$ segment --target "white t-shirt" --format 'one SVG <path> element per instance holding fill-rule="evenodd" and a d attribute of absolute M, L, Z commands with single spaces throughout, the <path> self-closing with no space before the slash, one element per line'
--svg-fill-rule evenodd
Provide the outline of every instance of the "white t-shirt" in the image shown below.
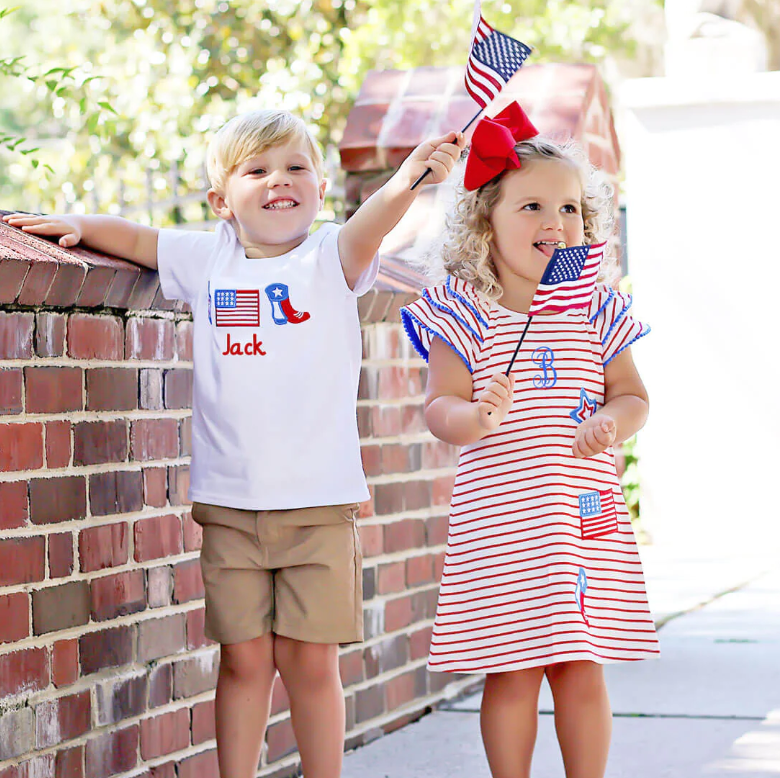
<path fill-rule="evenodd" d="M 194 376 L 190 500 L 249 510 L 287 509 L 363 501 L 369 496 L 362 467 L 356 416 L 356 401 L 362 350 L 357 298 L 371 287 L 378 271 L 378 256 L 351 291 L 344 277 L 337 246 L 339 225 L 325 224 L 298 247 L 280 257 L 248 259 L 230 223 L 222 221 L 214 233 L 162 229 L 158 238 L 158 265 L 162 290 L 166 298 L 186 300 L 193 310 Z"/>

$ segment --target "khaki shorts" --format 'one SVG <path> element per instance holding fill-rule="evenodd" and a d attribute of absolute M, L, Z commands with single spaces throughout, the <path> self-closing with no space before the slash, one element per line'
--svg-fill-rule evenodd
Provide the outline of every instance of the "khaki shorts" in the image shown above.
<path fill-rule="evenodd" d="M 362 588 L 362 559 L 356 522 L 357 503 L 287 510 L 251 511 L 194 503 L 192 517 L 203 529 L 201 560 L 206 602 L 205 634 L 222 645 L 243 642 L 270 632 L 305 642 L 335 644 L 358 642 L 363 639 Z"/>

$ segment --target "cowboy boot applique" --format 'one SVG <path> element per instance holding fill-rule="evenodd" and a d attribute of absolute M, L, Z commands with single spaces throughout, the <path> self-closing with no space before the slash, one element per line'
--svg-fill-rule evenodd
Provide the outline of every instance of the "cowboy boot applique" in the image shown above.
<path fill-rule="evenodd" d="M 289 289 L 286 284 L 276 283 L 266 287 L 265 291 L 271 304 L 272 312 L 272 318 L 275 324 L 279 325 L 283 325 L 287 323 L 301 323 L 310 319 L 310 313 L 295 310 L 292 305 L 289 299 Z"/>

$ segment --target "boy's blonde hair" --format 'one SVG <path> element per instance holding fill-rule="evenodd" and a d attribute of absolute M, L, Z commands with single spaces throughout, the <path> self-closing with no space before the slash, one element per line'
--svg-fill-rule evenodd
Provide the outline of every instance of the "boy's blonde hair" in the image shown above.
<path fill-rule="evenodd" d="M 490 216 L 501 195 L 501 185 L 505 172 L 476 190 L 468 191 L 460 183 L 454 214 L 448 215 L 446 235 L 441 251 L 444 272 L 470 282 L 489 299 L 498 300 L 503 293 L 490 253 L 493 231 L 490 221 Z M 570 141 L 560 144 L 537 136 L 514 146 L 521 165 L 536 160 L 552 159 L 567 162 L 578 172 L 582 187 L 581 211 L 584 224 L 584 239 L 587 245 L 610 239 L 613 231 L 613 218 L 612 188 L 600 172 L 591 165 L 584 152 L 575 142 Z M 612 281 L 617 274 L 617 264 L 612 252 L 607 251 L 601 265 L 599 280 Z"/>
<path fill-rule="evenodd" d="M 309 129 L 302 120 L 285 110 L 262 109 L 236 116 L 221 127 L 209 144 L 207 154 L 207 173 L 212 188 L 220 194 L 224 194 L 225 182 L 235 168 L 247 160 L 271 147 L 282 145 L 301 139 L 306 146 L 319 179 L 322 180 L 324 173 L 323 156 L 319 145 Z"/>

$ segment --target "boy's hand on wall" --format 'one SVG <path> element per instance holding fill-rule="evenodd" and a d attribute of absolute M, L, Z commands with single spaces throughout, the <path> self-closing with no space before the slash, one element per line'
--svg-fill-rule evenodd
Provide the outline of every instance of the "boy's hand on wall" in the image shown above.
<path fill-rule="evenodd" d="M 493 376 L 488 384 L 480 394 L 477 403 L 478 421 L 481 428 L 491 431 L 497 428 L 502 422 L 511 408 L 514 392 L 514 376 L 506 376 L 502 371 Z"/>
<path fill-rule="evenodd" d="M 5 215 L 2 220 L 11 225 L 33 234 L 59 238 L 58 244 L 63 247 L 69 247 L 74 246 L 80 242 L 82 235 L 81 230 L 76 220 L 71 220 L 64 216 L 44 215 L 39 216 L 21 213 Z"/>
<path fill-rule="evenodd" d="M 617 433 L 617 425 L 613 418 L 603 413 L 597 413 L 587 419 L 578 426 L 572 448 L 574 456 L 578 458 L 585 458 L 597 455 L 614 444 Z"/>
<path fill-rule="evenodd" d="M 465 145 L 465 137 L 463 133 L 451 131 L 447 135 L 426 140 L 415 149 L 402 164 L 401 169 L 409 178 L 411 184 L 430 167 L 432 172 L 426 176 L 421 185 L 443 182 L 447 178 Z"/>

